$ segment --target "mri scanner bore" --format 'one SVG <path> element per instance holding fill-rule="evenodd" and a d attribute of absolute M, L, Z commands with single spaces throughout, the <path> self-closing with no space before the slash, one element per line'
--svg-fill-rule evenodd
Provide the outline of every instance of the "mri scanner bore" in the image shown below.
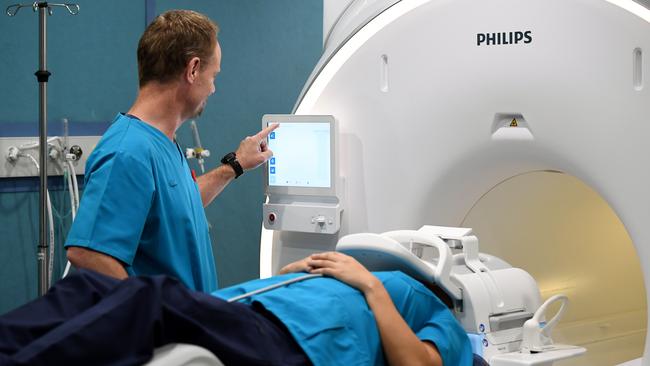
<path fill-rule="evenodd" d="M 497 256 L 518 267 L 524 268 L 537 280 L 543 299 L 563 292 L 572 301 L 561 323 L 554 331 L 554 340 L 563 343 L 582 344 L 588 351 L 582 358 L 558 363 L 558 365 L 613 365 L 642 356 L 647 319 L 642 272 L 631 240 L 624 226 L 609 205 L 592 189 L 576 178 L 555 172 L 533 172 L 508 179 L 487 192 L 468 213 L 462 224 L 472 227 L 481 240 L 481 250 Z"/>

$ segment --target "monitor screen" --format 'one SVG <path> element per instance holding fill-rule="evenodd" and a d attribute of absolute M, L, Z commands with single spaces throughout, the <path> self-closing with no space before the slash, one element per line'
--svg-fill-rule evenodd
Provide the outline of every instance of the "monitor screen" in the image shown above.
<path fill-rule="evenodd" d="M 280 123 L 279 127 L 268 136 L 268 146 L 273 152 L 273 156 L 268 162 L 267 167 L 268 187 L 275 187 L 331 188 L 331 132 L 332 124 L 328 122 L 285 122 L 280 120 L 266 124 Z"/>

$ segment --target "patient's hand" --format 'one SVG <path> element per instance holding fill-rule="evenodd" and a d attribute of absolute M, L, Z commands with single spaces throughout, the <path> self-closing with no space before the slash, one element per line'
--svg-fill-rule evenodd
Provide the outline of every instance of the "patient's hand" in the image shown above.
<path fill-rule="evenodd" d="M 314 254 L 307 258 L 306 264 L 313 269 L 308 272 L 317 274 L 317 273 L 333 277 L 359 290 L 365 294 L 374 288 L 382 285 L 380 281 L 360 263 L 355 259 L 349 256 L 339 252 L 327 252 L 323 253 Z"/>
<path fill-rule="evenodd" d="M 307 257 L 301 260 L 297 261 L 296 261 L 285 266 L 280 270 L 278 274 L 283 274 L 301 272 L 308 272 L 313 268 L 309 266 L 307 262 L 310 258 L 311 257 Z"/>

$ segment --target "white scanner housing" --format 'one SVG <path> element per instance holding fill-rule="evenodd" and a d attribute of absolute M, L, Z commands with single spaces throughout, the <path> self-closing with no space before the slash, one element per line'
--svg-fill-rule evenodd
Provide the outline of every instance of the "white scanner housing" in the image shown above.
<path fill-rule="evenodd" d="M 328 235 L 278 230 L 262 232 L 260 275 L 269 277 L 283 265 L 315 251 L 332 250 L 342 235 L 365 232 L 378 233 L 426 225 L 461 226 L 468 213 L 485 194 L 509 178 L 532 172 L 553 171 L 577 178 L 600 195 L 616 213 L 634 244 L 645 285 L 646 301 L 650 284 L 650 92 L 649 87 L 650 11 L 637 3 L 624 0 L 424 0 L 354 1 L 333 27 L 323 55 L 309 79 L 295 107 L 294 114 L 335 115 L 339 130 L 339 175 L 345 177 L 345 209 L 338 234 Z M 650 339 L 644 326 L 643 352 L 627 359 L 638 365 L 650 365 Z M 575 284 L 577 292 L 584 286 L 598 286 L 586 280 Z M 615 355 L 619 349 L 609 345 L 602 355 Z M 602 333 L 601 342 L 607 340 L 607 333 L 596 327 L 590 334 Z M 611 244 L 611 259 L 617 255 L 616 243 Z M 644 324 L 645 318 L 627 322 Z M 524 241 L 516 244 L 524 247 L 530 244 Z"/>

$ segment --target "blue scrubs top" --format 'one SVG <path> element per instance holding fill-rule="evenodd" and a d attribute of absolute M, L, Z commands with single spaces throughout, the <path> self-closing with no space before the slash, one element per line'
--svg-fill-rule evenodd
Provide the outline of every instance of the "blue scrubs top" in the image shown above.
<path fill-rule="evenodd" d="M 318 277 L 284 286 L 240 301 L 246 303 L 259 302 L 282 321 L 315 365 L 385 365 L 380 337 L 374 317 L 361 292 L 333 278 Z M 472 349 L 467 335 L 447 307 L 429 290 L 417 281 L 401 272 L 374 272 L 384 285 L 397 309 L 409 326 L 420 339 L 434 343 L 439 351 L 445 366 L 471 366 L 473 361 Z M 305 273 L 298 273 L 257 280 L 216 291 L 212 294 L 223 299 L 228 299 L 276 283 L 300 276 Z"/>
<path fill-rule="evenodd" d="M 159 130 L 134 117 L 119 114 L 101 139 L 86 163 L 85 188 L 77 215 L 68 235 L 65 245 L 83 247 L 109 255 L 124 263 L 130 275 L 166 274 L 177 278 L 189 288 L 210 293 L 218 288 L 216 271 L 207 222 L 197 183 L 193 179 L 187 162 L 180 148 Z"/>

